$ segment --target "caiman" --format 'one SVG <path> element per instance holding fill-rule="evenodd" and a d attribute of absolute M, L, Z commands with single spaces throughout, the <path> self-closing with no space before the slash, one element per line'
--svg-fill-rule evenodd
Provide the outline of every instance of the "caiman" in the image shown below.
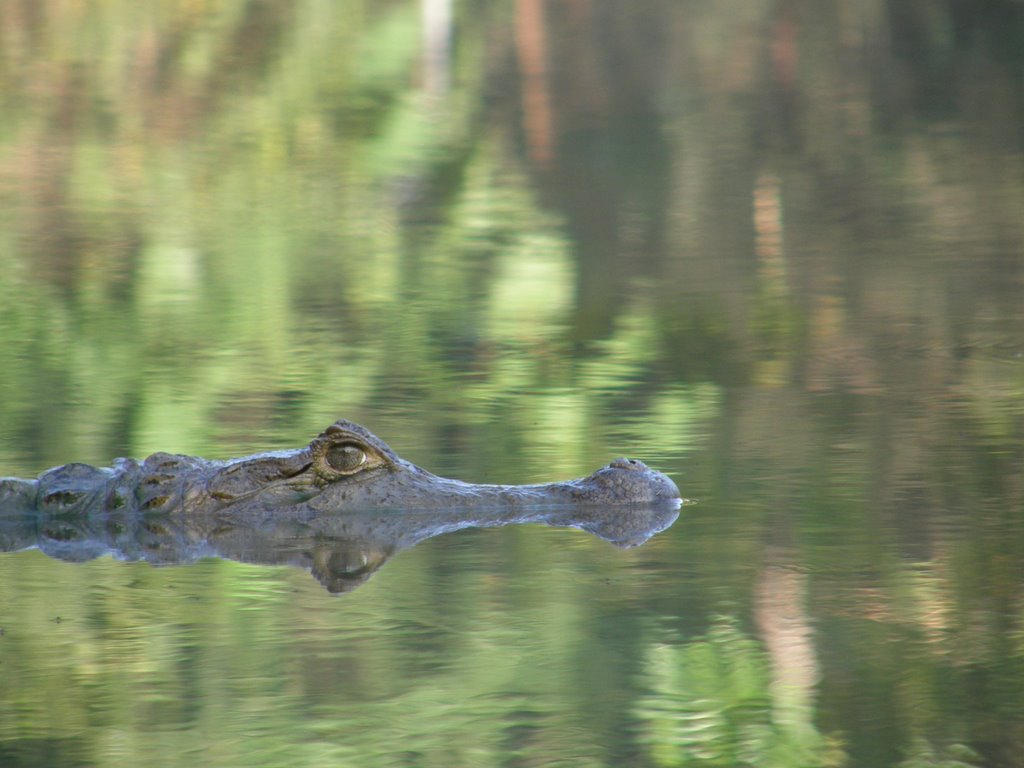
<path fill-rule="evenodd" d="M 396 552 L 432 536 L 458 529 L 534 522 L 585 529 L 620 546 L 637 545 L 675 521 L 682 500 L 674 481 L 636 460 L 619 458 L 585 478 L 545 484 L 523 485 L 472 484 L 435 475 L 399 457 L 385 442 L 360 425 L 339 419 L 303 448 L 220 461 L 159 452 L 142 461 L 118 458 L 109 469 L 74 463 L 48 470 L 34 480 L 0 478 L 0 550 L 10 551 L 35 546 L 56 557 L 81 561 L 110 551 L 122 557 L 160 562 L 184 562 L 212 555 L 250 562 L 304 564 L 332 591 L 344 591 L 360 583 Z"/>
<path fill-rule="evenodd" d="M 672 480 L 635 459 L 618 458 L 584 479 L 533 485 L 472 484 L 435 475 L 399 457 L 386 443 L 362 426 L 346 420 L 338 420 L 302 449 L 266 453 L 223 461 L 157 452 L 141 462 L 133 459 L 117 459 L 109 469 L 74 463 L 48 470 L 34 480 L 0 479 L 0 504 L 67 514 L 95 514 L 106 510 L 175 511 L 183 515 L 221 511 L 247 515 L 257 519 L 270 516 L 335 514 L 349 510 L 386 507 L 400 509 L 530 506 L 560 504 L 614 505 L 678 500 L 681 494 Z"/>

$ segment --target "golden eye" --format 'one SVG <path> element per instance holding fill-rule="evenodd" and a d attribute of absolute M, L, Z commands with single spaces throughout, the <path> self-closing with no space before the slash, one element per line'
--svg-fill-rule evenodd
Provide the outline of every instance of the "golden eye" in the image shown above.
<path fill-rule="evenodd" d="M 354 473 L 367 462 L 367 456 L 364 450 L 357 445 L 350 443 L 343 443 L 329 447 L 324 457 L 327 464 L 330 468 L 340 473 Z"/>

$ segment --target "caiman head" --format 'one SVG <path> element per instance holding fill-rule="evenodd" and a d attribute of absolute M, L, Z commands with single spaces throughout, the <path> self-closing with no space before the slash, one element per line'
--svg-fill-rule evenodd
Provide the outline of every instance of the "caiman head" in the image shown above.
<path fill-rule="evenodd" d="M 567 481 L 533 485 L 501 485 L 475 484 L 439 477 L 399 457 L 386 443 L 362 426 L 346 420 L 336 421 L 305 447 L 297 450 L 251 456 L 222 464 L 203 487 L 191 489 L 227 507 L 242 503 L 270 514 L 284 505 L 299 504 L 313 514 L 326 514 L 351 509 L 399 509 L 580 504 L 606 505 L 672 502 L 681 498 L 674 481 L 636 460 L 618 458 L 587 477 Z"/>

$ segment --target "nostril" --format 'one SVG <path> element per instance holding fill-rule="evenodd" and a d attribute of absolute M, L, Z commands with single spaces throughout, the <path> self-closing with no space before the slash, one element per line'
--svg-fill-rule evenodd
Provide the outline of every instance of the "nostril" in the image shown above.
<path fill-rule="evenodd" d="M 645 464 L 638 460 L 623 457 L 613 460 L 609 465 L 610 468 L 631 470 L 642 470 L 647 468 Z"/>

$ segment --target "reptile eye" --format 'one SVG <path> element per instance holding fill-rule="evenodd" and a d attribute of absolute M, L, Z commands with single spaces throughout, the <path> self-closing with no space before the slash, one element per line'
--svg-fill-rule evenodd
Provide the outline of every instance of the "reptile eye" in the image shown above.
<path fill-rule="evenodd" d="M 343 443 L 329 448 L 326 453 L 325 458 L 326 463 L 334 470 L 341 473 L 353 473 L 366 463 L 367 456 L 364 450 L 357 445 L 349 443 Z"/>

